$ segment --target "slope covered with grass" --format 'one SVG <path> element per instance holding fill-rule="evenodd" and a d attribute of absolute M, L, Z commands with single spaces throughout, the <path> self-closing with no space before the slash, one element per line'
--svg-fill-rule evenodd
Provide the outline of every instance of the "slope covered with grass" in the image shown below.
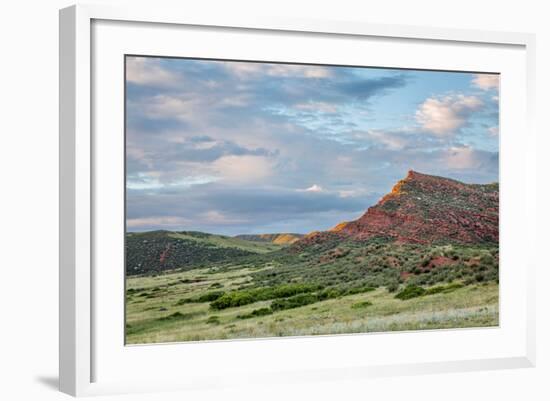
<path fill-rule="evenodd" d="M 126 238 L 126 271 L 128 275 L 143 274 L 154 274 L 165 271 L 176 269 L 186 270 L 205 266 L 211 263 L 234 260 L 238 258 L 275 251 L 281 248 L 275 244 L 247 241 L 235 238 L 198 232 L 184 232 L 154 231 L 141 233 L 127 233 Z"/>

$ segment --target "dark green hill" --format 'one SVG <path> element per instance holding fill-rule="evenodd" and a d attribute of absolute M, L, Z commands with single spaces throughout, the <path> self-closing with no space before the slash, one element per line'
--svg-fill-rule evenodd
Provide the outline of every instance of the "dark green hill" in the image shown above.
<path fill-rule="evenodd" d="M 255 242 L 229 237 L 199 232 L 190 232 L 151 231 L 140 233 L 126 233 L 126 271 L 128 275 L 146 274 L 175 269 L 189 270 L 206 264 L 227 261 L 233 261 L 237 258 L 274 251 L 281 248 L 278 244 Z"/>

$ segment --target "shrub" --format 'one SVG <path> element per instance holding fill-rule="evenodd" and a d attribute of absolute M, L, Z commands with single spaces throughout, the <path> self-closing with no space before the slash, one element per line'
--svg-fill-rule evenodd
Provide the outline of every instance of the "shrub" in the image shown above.
<path fill-rule="evenodd" d="M 215 315 L 211 316 L 206 320 L 206 323 L 211 324 L 220 324 L 219 317 Z"/>
<path fill-rule="evenodd" d="M 494 260 L 490 253 L 484 253 L 480 258 L 480 262 L 484 265 L 492 265 L 494 262 Z"/>
<path fill-rule="evenodd" d="M 368 301 L 364 301 L 356 303 L 351 306 L 352 309 L 361 309 L 372 305 L 372 302 Z"/>
<path fill-rule="evenodd" d="M 319 301 L 320 300 L 332 299 L 340 297 L 341 293 L 338 289 L 334 288 L 327 288 L 318 294 Z"/>
<path fill-rule="evenodd" d="M 396 293 L 395 298 L 402 300 L 406 300 L 425 295 L 426 291 L 423 287 L 418 286 L 411 284 L 406 287 L 401 291 L 397 294 Z"/>
<path fill-rule="evenodd" d="M 319 301 L 319 296 L 312 294 L 300 294 L 298 295 L 284 299 L 280 299 L 274 300 L 271 304 L 271 309 L 274 311 L 296 308 L 299 307 L 314 303 Z"/>
<path fill-rule="evenodd" d="M 425 295 L 431 295 L 440 293 L 444 291 L 446 287 L 444 286 L 437 286 L 429 288 L 425 291 Z"/>
<path fill-rule="evenodd" d="M 237 315 L 237 318 L 241 319 L 245 319 L 262 316 L 271 315 L 274 311 L 270 308 L 259 308 L 261 309 L 256 309 L 254 310 L 250 313 L 243 315 Z"/>
<path fill-rule="evenodd" d="M 188 320 L 205 312 L 193 312 L 187 313 L 175 312 L 171 314 L 163 317 L 158 318 L 157 320 L 162 321 L 169 321 Z"/>
<path fill-rule="evenodd" d="M 392 293 L 393 292 L 397 291 L 399 287 L 399 284 L 396 282 L 391 282 L 387 287 L 388 292 Z"/>
<path fill-rule="evenodd" d="M 244 305 L 252 303 L 256 301 L 254 297 L 250 293 L 243 291 L 236 291 L 231 293 L 227 293 L 210 303 L 211 308 L 219 310 L 225 309 L 231 307 L 235 307 Z"/>
<path fill-rule="evenodd" d="M 196 302 L 211 302 L 216 300 L 224 295 L 226 293 L 223 291 L 213 291 L 201 295 L 197 298 Z"/>
<path fill-rule="evenodd" d="M 375 290 L 375 288 L 370 286 L 360 286 L 358 287 L 354 287 L 350 288 L 345 291 L 345 295 L 351 295 L 356 294 L 373 291 Z"/>
<path fill-rule="evenodd" d="M 273 298 L 284 298 L 302 293 L 312 292 L 320 288 L 319 286 L 307 284 L 289 284 L 287 285 L 282 285 L 273 289 L 271 296 Z"/>
<path fill-rule="evenodd" d="M 475 283 L 475 279 L 473 277 L 469 277 L 465 279 L 464 282 L 465 285 L 469 285 Z"/>
<path fill-rule="evenodd" d="M 431 295 L 441 293 L 448 293 L 463 287 L 463 284 L 458 283 L 454 283 L 452 284 L 440 286 L 437 286 L 429 288 L 426 290 L 424 295 Z"/>
<path fill-rule="evenodd" d="M 180 312 L 175 312 L 171 314 L 160 318 L 157 320 L 176 320 L 188 318 L 188 316 L 183 314 Z"/>

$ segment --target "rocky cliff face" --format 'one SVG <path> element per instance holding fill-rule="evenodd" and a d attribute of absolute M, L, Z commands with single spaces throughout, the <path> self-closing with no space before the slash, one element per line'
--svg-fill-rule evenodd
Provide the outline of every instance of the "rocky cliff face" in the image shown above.
<path fill-rule="evenodd" d="M 499 187 L 497 183 L 483 185 L 467 184 L 451 179 L 423 174 L 410 170 L 406 177 L 395 185 L 390 193 L 384 196 L 375 206 L 371 207 L 357 220 L 339 224 L 329 231 L 312 233 L 297 243 L 303 245 L 322 242 L 329 238 L 348 238 L 358 240 L 365 240 L 375 237 L 388 237 L 398 242 L 409 243 L 456 242 L 465 243 L 477 243 L 484 242 L 499 243 Z"/>

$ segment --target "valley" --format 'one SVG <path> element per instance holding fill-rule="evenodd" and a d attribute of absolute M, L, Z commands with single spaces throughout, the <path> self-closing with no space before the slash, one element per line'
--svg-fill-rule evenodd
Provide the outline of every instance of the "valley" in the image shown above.
<path fill-rule="evenodd" d="M 233 237 L 190 231 L 157 231 L 126 234 L 126 343 L 131 344 L 268 337 L 495 326 L 499 324 L 498 307 L 499 297 L 498 184 L 479 185 L 467 184 L 445 178 L 410 172 L 378 203 L 357 220 L 338 224 L 332 229 L 305 235 L 284 233 L 276 234 L 241 235 Z"/>

